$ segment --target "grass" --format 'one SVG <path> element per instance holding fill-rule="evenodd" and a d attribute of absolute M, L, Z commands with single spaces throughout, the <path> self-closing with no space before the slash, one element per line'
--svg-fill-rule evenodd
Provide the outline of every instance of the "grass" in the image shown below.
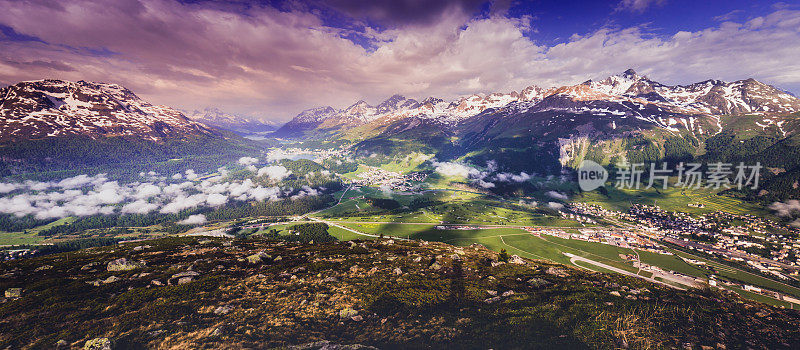
<path fill-rule="evenodd" d="M 637 251 L 642 262 L 653 266 L 657 266 L 665 270 L 668 270 L 691 276 L 700 277 L 708 277 L 706 272 L 687 263 L 675 255 L 669 255 L 659 254 L 647 251 L 637 250 Z"/>
<path fill-rule="evenodd" d="M 681 256 L 705 262 L 716 270 L 716 275 L 726 278 L 752 285 L 762 287 L 792 295 L 796 297 L 800 297 L 800 288 L 795 287 L 764 277 L 725 265 L 721 263 L 714 261 L 690 254 L 673 250 L 673 252 Z"/>
<path fill-rule="evenodd" d="M 625 211 L 633 204 L 657 205 L 667 211 L 679 211 L 694 215 L 700 215 L 718 211 L 723 211 L 735 214 L 750 214 L 767 217 L 771 214 L 762 207 L 734 198 L 717 195 L 718 190 L 704 188 L 688 190 L 678 187 L 671 186 L 665 190 L 658 188 L 644 189 L 644 185 L 641 189 L 620 189 L 614 188 L 613 181 L 605 185 L 608 190 L 608 196 L 602 195 L 599 191 L 585 192 L 578 196 L 573 197 L 572 201 L 595 204 L 610 210 Z M 703 204 L 704 208 L 689 207 L 688 204 Z M 672 183 L 677 180 L 671 179 Z"/>
<path fill-rule="evenodd" d="M 45 240 L 45 237 L 39 236 L 39 232 L 53 227 L 68 224 L 73 222 L 77 219 L 73 217 L 66 217 L 45 225 L 39 226 L 25 231 L 13 232 L 4 232 L 0 231 L 0 245 L 15 245 L 38 244 Z"/>

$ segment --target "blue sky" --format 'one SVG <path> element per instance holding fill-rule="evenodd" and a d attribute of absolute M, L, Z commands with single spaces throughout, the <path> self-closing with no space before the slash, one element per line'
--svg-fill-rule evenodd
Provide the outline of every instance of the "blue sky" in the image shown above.
<path fill-rule="evenodd" d="M 121 0 L 102 3 L 88 0 L 26 1 L 0 0 L 0 67 L 0 85 L 45 78 L 121 83 L 151 102 L 189 109 L 213 106 L 229 112 L 275 120 L 287 120 L 304 109 L 327 104 L 339 109 L 361 99 L 374 104 L 396 93 L 415 98 L 433 96 L 447 99 L 474 93 L 519 90 L 534 84 L 544 87 L 572 84 L 615 74 L 631 68 L 665 84 L 685 84 L 710 79 L 735 80 L 751 77 L 800 94 L 800 7 L 797 2 L 757 1 L 613 0 L 604 1 L 548 0 L 517 1 L 513 0 L 359 0 L 223 1 Z"/>

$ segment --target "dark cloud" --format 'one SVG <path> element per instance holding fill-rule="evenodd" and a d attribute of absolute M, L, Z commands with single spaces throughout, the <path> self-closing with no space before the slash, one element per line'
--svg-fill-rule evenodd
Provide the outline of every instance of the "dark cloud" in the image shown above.
<path fill-rule="evenodd" d="M 77 70 L 68 64 L 63 62 L 47 60 L 37 60 L 26 62 L 21 62 L 10 60 L 3 60 L 3 63 L 13 66 L 25 69 L 26 68 L 40 68 L 49 69 L 62 72 L 73 72 Z"/>
<path fill-rule="evenodd" d="M 491 1 L 483 0 L 443 0 L 439 1 L 423 0 L 330 0 L 323 2 L 333 8 L 355 18 L 370 20 L 380 25 L 389 26 L 401 26 L 411 24 L 429 24 L 439 19 L 446 12 L 456 12 L 471 15 L 480 11 L 483 6 L 491 3 Z"/>

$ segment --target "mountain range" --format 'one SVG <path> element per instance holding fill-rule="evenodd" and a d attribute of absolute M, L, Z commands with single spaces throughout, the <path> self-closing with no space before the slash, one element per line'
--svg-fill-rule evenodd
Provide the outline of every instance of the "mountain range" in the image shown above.
<path fill-rule="evenodd" d="M 271 121 L 265 121 L 250 117 L 226 113 L 215 107 L 207 107 L 201 110 L 194 110 L 190 112 L 186 111 L 182 112 L 191 120 L 222 129 L 230 130 L 243 135 L 249 135 L 257 133 L 265 133 L 275 131 L 279 125 Z"/>
<path fill-rule="evenodd" d="M 304 142 L 313 142 L 314 147 L 348 147 L 357 156 L 389 161 L 417 153 L 432 154 L 439 160 L 459 160 L 478 165 L 495 162 L 502 170 L 552 175 L 577 166 L 586 158 L 602 164 L 615 164 L 623 161 L 642 162 L 696 160 L 733 162 L 756 159 L 775 170 L 774 189 L 766 182 L 767 192 L 789 195 L 800 190 L 800 124 L 800 99 L 780 89 L 752 79 L 730 82 L 711 80 L 685 85 L 666 85 L 628 70 L 601 80 L 589 80 L 579 84 L 546 88 L 533 85 L 519 91 L 476 94 L 449 101 L 433 97 L 417 100 L 395 95 L 374 106 L 362 100 L 340 110 L 327 106 L 306 110 L 272 133 L 255 129 L 269 130 L 273 125 L 231 115 L 214 108 L 189 113 L 144 102 L 131 91 L 115 84 L 46 80 L 23 82 L 0 89 L 0 145 L 0 153 L 17 163 L 25 153 L 48 159 L 64 156 L 41 151 L 43 145 L 25 146 L 36 151 L 20 152 L 19 141 L 51 140 L 45 148 L 57 148 L 51 142 L 70 136 L 99 140 L 142 140 L 159 145 L 164 158 L 183 140 L 194 140 L 193 153 L 209 151 L 200 143 L 221 142 L 219 148 L 228 149 L 235 143 L 242 145 L 242 138 L 219 128 Z"/>
<path fill-rule="evenodd" d="M 800 110 L 800 100 L 791 94 L 769 85 L 750 79 L 729 82 L 710 80 L 688 85 L 670 86 L 656 82 L 630 69 L 622 73 L 597 81 L 590 80 L 577 85 L 543 88 L 533 85 L 518 92 L 478 94 L 463 97 L 449 102 L 432 97 L 419 101 L 395 95 L 373 107 L 362 100 L 340 111 L 328 106 L 306 110 L 278 130 L 276 135 L 290 137 L 304 134 L 310 131 L 340 131 L 345 128 L 372 124 L 376 128 L 402 120 L 413 119 L 434 121 L 445 126 L 457 126 L 483 114 L 492 113 L 501 118 L 524 113 L 549 112 L 555 111 L 577 114 L 590 113 L 599 116 L 613 115 L 620 119 L 636 119 L 667 129 L 683 128 L 700 134 L 718 132 L 720 127 L 703 129 L 704 125 L 694 123 L 699 118 L 723 115 L 762 115 L 764 124 L 782 126 L 774 117 L 790 114 Z M 719 124 L 712 119 L 712 124 Z"/>

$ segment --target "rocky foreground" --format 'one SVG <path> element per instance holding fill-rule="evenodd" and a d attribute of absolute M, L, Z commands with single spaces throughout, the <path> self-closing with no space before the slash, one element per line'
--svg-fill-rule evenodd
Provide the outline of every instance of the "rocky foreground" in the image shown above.
<path fill-rule="evenodd" d="M 131 348 L 183 349 L 268 348 L 336 349 L 383 348 L 687 348 L 798 348 L 800 344 L 800 312 L 775 308 L 707 290 L 680 291 L 617 275 L 594 273 L 545 262 L 512 258 L 504 264 L 498 255 L 478 245 L 463 248 L 435 243 L 386 240 L 308 244 L 250 239 L 230 241 L 195 238 L 168 238 L 0 263 L 0 285 L 6 296 L 0 304 L 0 348 L 126 349 Z"/>

